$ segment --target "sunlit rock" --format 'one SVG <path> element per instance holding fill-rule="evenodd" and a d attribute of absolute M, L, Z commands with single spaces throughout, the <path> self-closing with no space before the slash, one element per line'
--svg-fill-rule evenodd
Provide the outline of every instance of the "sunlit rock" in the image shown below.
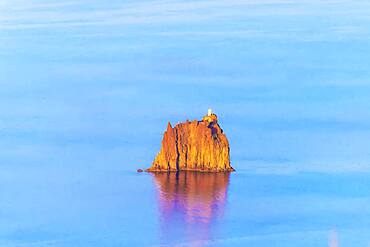
<path fill-rule="evenodd" d="M 173 128 L 169 122 L 162 141 L 162 146 L 160 151 L 155 158 L 151 167 L 146 171 L 175 171 L 186 170 L 212 172 L 229 171 L 234 171 L 230 164 L 229 143 L 226 136 L 223 132 L 218 123 L 217 117 L 210 109 L 207 115 L 203 117 L 201 121 L 187 121 L 183 123 L 179 123 Z"/>

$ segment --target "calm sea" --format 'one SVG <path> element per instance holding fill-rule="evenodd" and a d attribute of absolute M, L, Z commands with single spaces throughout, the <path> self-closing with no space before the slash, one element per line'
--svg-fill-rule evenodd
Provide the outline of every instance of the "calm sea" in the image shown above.
<path fill-rule="evenodd" d="M 0 0 L 0 247 L 79 246 L 183 246 L 370 247 L 370 232 L 370 5 L 369 1 L 334 0 L 327 1 L 243 0 L 157 0 Z M 230 143 L 232 165 L 237 172 L 229 174 L 164 173 L 160 174 L 136 173 L 137 168 L 148 168 L 160 147 L 162 135 L 169 120 L 173 125 L 181 121 L 200 119 L 209 108 L 213 108 Z"/>
<path fill-rule="evenodd" d="M 232 173 L 162 173 L 154 174 L 119 171 L 67 169 L 61 168 L 33 170 L 22 168 L 13 171 L 1 172 L 0 192 L 2 197 L 0 207 L 2 220 L 0 226 L 0 246 L 267 246 L 332 246 L 337 241 L 342 246 L 368 246 L 370 233 L 370 194 L 368 189 L 370 185 L 370 176 L 358 174 L 327 175 L 310 173 L 291 175 L 252 174 L 242 170 Z"/>

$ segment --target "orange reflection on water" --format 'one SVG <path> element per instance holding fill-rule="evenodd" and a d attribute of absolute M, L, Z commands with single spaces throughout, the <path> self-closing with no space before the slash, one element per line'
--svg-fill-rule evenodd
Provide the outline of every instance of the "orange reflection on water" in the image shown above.
<path fill-rule="evenodd" d="M 153 175 L 158 194 L 160 221 L 161 230 L 160 228 L 161 241 L 163 244 L 184 242 L 188 243 L 192 243 L 192 246 L 200 246 L 212 239 L 212 231 L 217 229 L 217 220 L 222 217 L 225 205 L 230 174 L 228 173 L 208 173 L 188 172 L 168 173 L 154 173 Z"/>

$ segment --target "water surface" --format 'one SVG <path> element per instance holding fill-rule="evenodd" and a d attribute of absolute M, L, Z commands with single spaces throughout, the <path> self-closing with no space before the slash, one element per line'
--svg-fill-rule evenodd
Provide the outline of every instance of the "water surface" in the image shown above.
<path fill-rule="evenodd" d="M 362 174 L 331 175 L 315 173 L 275 175 L 251 173 L 243 170 L 232 173 L 163 173 L 153 174 L 122 171 L 104 171 L 75 169 L 67 172 L 65 168 L 31 171 L 24 168 L 6 176 L 2 172 L 0 192 L 2 196 L 1 207 L 0 242 L 2 246 L 247 246 L 297 246 L 327 246 L 334 231 L 341 246 L 368 246 L 370 233 L 370 196 L 369 192 L 370 176 Z"/>
<path fill-rule="evenodd" d="M 369 246 L 370 116 L 370 4 L 366 1 L 333 0 L 329 1 L 235 0 L 194 1 L 190 0 L 153 1 L 113 0 L 0 0 L 0 246 L 263 246 L 306 247 L 335 245 L 356 247 Z M 162 136 L 169 120 L 173 125 L 180 121 L 200 119 L 209 108 L 213 108 L 230 143 L 232 165 L 237 172 L 229 174 L 137 174 L 136 169 L 149 167 L 159 149 Z"/>

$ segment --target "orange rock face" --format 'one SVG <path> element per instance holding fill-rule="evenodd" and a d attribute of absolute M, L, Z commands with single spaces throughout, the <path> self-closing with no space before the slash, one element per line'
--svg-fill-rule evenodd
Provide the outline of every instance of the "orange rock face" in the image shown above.
<path fill-rule="evenodd" d="M 196 120 L 178 124 L 173 128 L 169 122 L 163 138 L 161 149 L 154 160 L 152 166 L 146 171 L 177 171 L 186 170 L 211 172 L 234 171 L 230 164 L 229 150 L 230 150 L 228 141 L 223 131 L 218 124 L 216 114 L 209 115 L 211 116 L 206 116 L 200 121 Z"/>

